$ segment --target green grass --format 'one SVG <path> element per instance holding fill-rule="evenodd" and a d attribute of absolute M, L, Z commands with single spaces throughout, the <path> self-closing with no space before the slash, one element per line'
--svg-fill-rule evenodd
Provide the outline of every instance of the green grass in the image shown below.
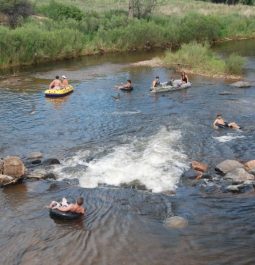
<path fill-rule="evenodd" d="M 211 50 L 208 44 L 201 44 L 194 42 L 187 44 L 183 44 L 181 48 L 176 52 L 168 51 L 165 56 L 164 61 L 165 64 L 171 67 L 184 69 L 188 70 L 192 70 L 192 72 L 211 76 L 214 75 L 238 75 L 242 74 L 242 71 L 245 60 L 241 57 L 237 55 L 233 54 L 231 55 L 225 60 L 221 58 L 215 53 Z"/>
<path fill-rule="evenodd" d="M 207 43 L 212 44 L 216 41 L 227 38 L 255 37 L 255 16 L 245 15 L 234 13 L 241 7 L 237 6 L 231 7 L 229 12 L 223 15 L 214 11 L 219 5 L 191 0 L 161 0 L 161 4 L 157 7 L 155 13 L 148 19 L 128 19 L 127 6 L 128 1 L 124 0 L 57 0 L 53 2 L 49 0 L 41 1 L 33 0 L 38 16 L 27 19 L 23 25 L 13 30 L 0 25 L 0 68 L 28 64 L 33 64 L 90 54 L 95 54 L 102 51 L 107 52 L 138 50 L 147 47 L 179 48 L 182 44 L 192 42 Z M 198 7 L 206 7 L 213 12 L 208 15 L 204 15 Z M 172 11 L 171 15 L 162 15 L 162 11 L 167 14 L 168 6 Z M 245 7 L 251 14 L 255 7 Z M 160 12 L 163 4 L 165 8 Z"/>

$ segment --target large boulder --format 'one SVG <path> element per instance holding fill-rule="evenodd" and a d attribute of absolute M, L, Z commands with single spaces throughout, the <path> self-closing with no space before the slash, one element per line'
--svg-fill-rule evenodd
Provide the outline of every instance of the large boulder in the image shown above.
<path fill-rule="evenodd" d="M 25 167 L 23 163 L 19 157 L 13 156 L 8 156 L 10 157 L 6 157 L 3 162 L 3 174 L 6 175 L 13 177 L 18 179 L 18 178 L 22 177 L 25 173 Z"/>
<path fill-rule="evenodd" d="M 215 170 L 219 173 L 224 175 L 233 170 L 237 168 L 243 168 L 244 166 L 239 162 L 235 160 L 226 160 L 218 164 L 215 168 Z"/>
<path fill-rule="evenodd" d="M 232 86 L 240 88 L 244 88 L 251 87 L 251 83 L 244 81 L 238 81 L 236 82 L 231 84 L 231 86 Z"/>
<path fill-rule="evenodd" d="M 242 183 L 246 181 L 251 181 L 255 179 L 254 175 L 250 174 L 243 168 L 236 168 L 229 172 L 224 176 L 225 179 L 229 179 L 233 182 L 231 183 Z"/>
<path fill-rule="evenodd" d="M 165 221 L 165 225 L 168 227 L 173 228 L 184 228 L 188 226 L 188 220 L 182 217 L 178 216 L 174 216 L 169 218 L 168 217 Z"/>
<path fill-rule="evenodd" d="M 51 158 L 47 159 L 43 161 L 43 165 L 48 166 L 53 165 L 60 164 L 60 161 L 58 159 L 54 158 Z"/>
<path fill-rule="evenodd" d="M 199 171 L 204 173 L 205 172 L 208 170 L 208 165 L 197 161 L 192 161 L 191 164 L 191 166 L 194 170 Z"/>
<path fill-rule="evenodd" d="M 182 174 L 182 178 L 189 179 L 196 179 L 201 177 L 202 175 L 202 173 L 195 170 L 191 168 L 192 169 L 190 169 L 186 171 Z"/>
<path fill-rule="evenodd" d="M 244 165 L 246 170 L 249 171 L 255 170 L 255 160 L 253 160 L 246 162 Z"/>
<path fill-rule="evenodd" d="M 10 176 L 0 174 L 0 186 L 3 186 L 16 182 L 15 180 L 16 179 Z"/>

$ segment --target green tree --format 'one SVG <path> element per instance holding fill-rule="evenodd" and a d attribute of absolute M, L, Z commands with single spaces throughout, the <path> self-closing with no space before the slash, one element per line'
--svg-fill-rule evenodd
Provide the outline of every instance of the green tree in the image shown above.
<path fill-rule="evenodd" d="M 138 19 L 146 17 L 150 15 L 155 7 L 157 3 L 157 0 L 129 0 L 129 16 L 130 18 L 137 17 Z"/>
<path fill-rule="evenodd" d="M 33 13 L 33 9 L 31 3 L 27 0 L 0 0 L 0 11 L 8 17 L 9 25 L 13 28 L 15 28 L 18 24 L 20 20 L 20 19 L 25 18 L 32 14 Z"/>

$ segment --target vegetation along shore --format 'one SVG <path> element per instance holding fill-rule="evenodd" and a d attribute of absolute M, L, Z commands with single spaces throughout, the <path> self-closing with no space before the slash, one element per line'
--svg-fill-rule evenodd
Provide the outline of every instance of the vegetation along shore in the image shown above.
<path fill-rule="evenodd" d="M 166 54 L 165 62 L 173 67 L 179 63 L 179 58 L 183 62 L 184 54 L 190 49 L 194 52 L 201 50 L 204 62 L 209 65 L 205 69 L 213 74 L 232 74 L 239 75 L 242 71 L 235 66 L 244 60 L 236 55 L 231 56 L 226 63 L 212 56 L 209 46 L 218 41 L 230 39 L 255 38 L 255 6 L 237 5 L 232 6 L 220 4 L 216 4 L 200 1 L 175 0 L 141 1 L 122 1 L 108 0 L 103 2 L 98 0 L 91 2 L 90 0 L 62 1 L 56 0 L 52 1 L 20 0 L 13 1 L 7 5 L 8 0 L 0 0 L 1 23 L 0 30 L 0 69 L 24 65 L 36 64 L 87 55 L 110 52 L 118 52 L 157 48 L 177 49 L 183 47 L 176 55 L 170 53 Z M 191 56 L 188 60 L 191 67 L 198 65 L 196 61 L 190 62 Z M 203 47 L 199 43 L 207 43 Z"/>

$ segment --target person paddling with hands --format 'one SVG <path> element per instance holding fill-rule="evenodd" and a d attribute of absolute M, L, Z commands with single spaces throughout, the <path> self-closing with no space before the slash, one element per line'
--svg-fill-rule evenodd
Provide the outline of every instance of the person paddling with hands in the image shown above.
<path fill-rule="evenodd" d="M 62 84 L 60 78 L 59 80 L 59 76 L 57 75 L 54 80 L 50 83 L 49 88 L 50 89 L 60 89 Z"/>
<path fill-rule="evenodd" d="M 85 210 L 83 206 L 82 206 L 84 201 L 82 197 L 79 197 L 76 201 L 76 202 L 74 205 L 73 203 L 69 204 L 64 204 L 66 205 L 60 204 L 56 204 L 56 202 L 54 201 L 50 204 L 51 205 L 46 208 L 56 209 L 63 212 L 69 212 L 83 214 L 85 213 Z"/>

